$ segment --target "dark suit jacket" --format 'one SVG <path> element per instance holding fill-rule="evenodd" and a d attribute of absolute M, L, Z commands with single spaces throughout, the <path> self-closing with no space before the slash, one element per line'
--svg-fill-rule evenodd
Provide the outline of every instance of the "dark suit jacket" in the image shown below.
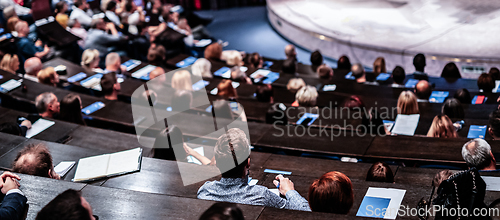
<path fill-rule="evenodd" d="M 0 206 L 0 219 L 5 220 L 17 220 L 21 219 L 22 216 L 27 202 L 27 198 L 24 196 L 18 193 L 12 193 L 6 196 L 5 196 Z"/>

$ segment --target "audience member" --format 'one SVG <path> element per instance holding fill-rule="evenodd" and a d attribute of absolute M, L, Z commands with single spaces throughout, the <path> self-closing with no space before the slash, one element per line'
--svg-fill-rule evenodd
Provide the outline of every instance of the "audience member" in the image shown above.
<path fill-rule="evenodd" d="M 480 138 L 476 138 L 467 142 L 462 149 L 462 156 L 466 163 L 469 168 L 475 167 L 477 170 L 484 171 L 489 171 L 496 170 L 496 161 L 491 151 L 491 147 L 485 140 Z"/>
<path fill-rule="evenodd" d="M 227 65 L 232 66 L 241 66 L 244 64 L 242 55 L 239 51 L 235 50 L 228 50 L 222 52 L 222 60 L 225 60 Z"/>
<path fill-rule="evenodd" d="M 0 62 L 0 69 L 13 74 L 16 74 L 16 71 L 19 70 L 19 66 L 20 64 L 18 56 L 16 55 L 5 54 Z"/>
<path fill-rule="evenodd" d="M 194 90 L 192 88 L 191 74 L 186 70 L 181 70 L 177 71 L 173 74 L 171 82 L 171 87 L 175 89 L 186 90 L 190 91 Z"/>
<path fill-rule="evenodd" d="M 488 73 L 493 79 L 493 80 L 497 81 L 495 80 L 500 80 L 500 70 L 498 68 L 494 67 L 490 68 L 490 69 Z"/>
<path fill-rule="evenodd" d="M 376 109 L 377 108 L 371 108 L 371 109 L 366 117 L 365 115 L 362 120 L 362 125 L 360 131 L 361 129 L 362 134 L 369 134 L 372 136 L 381 136 L 390 135 L 390 132 L 386 129 L 384 124 L 383 119 Z M 364 106 L 360 99 L 359 98 L 355 96 L 350 96 L 358 99 L 356 99 L 352 100 L 354 101 L 348 104 L 351 106 L 345 106 L 350 109 L 353 108 L 359 108 L 359 110 L 364 110 Z M 358 103 L 354 102 L 358 100 Z"/>
<path fill-rule="evenodd" d="M 136 3 L 133 1 L 127 1 L 125 4 L 124 8 L 125 10 L 120 15 L 123 20 L 122 24 L 123 23 L 125 23 L 129 25 L 128 30 L 129 33 L 133 35 L 137 35 L 139 34 L 139 30 L 138 25 L 144 23 L 146 19 L 145 11 L 144 11 L 142 7 L 137 7 Z M 185 19 L 181 19 L 178 24 L 180 29 L 186 29 L 188 30 L 187 35 L 188 35 L 192 36 L 192 32 L 189 26 L 185 22 L 186 26 L 181 25 Z M 186 45 L 191 46 L 192 46 L 192 43 L 188 44 L 187 42 Z M 192 39 L 190 36 L 190 40 L 192 41 Z"/>
<path fill-rule="evenodd" d="M 37 74 L 43 67 L 41 60 L 37 57 L 34 57 L 27 59 L 24 64 L 25 74 L 24 73 L 24 78 L 35 82 L 38 82 Z"/>
<path fill-rule="evenodd" d="M 375 78 L 377 76 L 381 73 L 387 73 L 385 61 L 386 60 L 382 57 L 377 57 L 373 64 L 373 73 L 375 74 Z"/>
<path fill-rule="evenodd" d="M 312 107 L 316 106 L 316 100 L 318 96 L 318 93 L 315 87 L 311 86 L 305 86 L 300 89 L 297 92 L 295 97 L 297 102 L 299 106 L 308 107 Z"/>
<path fill-rule="evenodd" d="M 285 74 L 294 74 L 295 76 L 297 67 L 297 62 L 295 60 L 291 59 L 286 59 L 288 60 L 283 61 L 282 68 L 282 72 Z"/>
<path fill-rule="evenodd" d="M 308 198 L 310 205 L 311 210 L 315 212 L 324 212 L 340 214 L 347 214 L 351 208 L 353 204 L 354 196 L 353 187 L 351 181 L 345 174 L 336 171 L 332 171 L 324 174 L 318 179 L 313 182 L 309 188 Z"/>
<path fill-rule="evenodd" d="M 243 109 L 234 109 L 231 107 L 232 103 L 236 103 L 235 102 L 222 99 L 219 99 L 212 102 L 212 113 L 215 113 L 215 117 L 218 118 L 226 118 L 232 120 L 230 121 L 237 119 L 241 117 L 241 121 L 246 121 L 246 116 L 242 110 Z"/>
<path fill-rule="evenodd" d="M 42 143 L 35 144 L 31 143 L 22 149 L 17 155 L 13 163 L 12 170 L 13 172 L 31 175 L 50 178 L 55 179 L 60 179 L 60 177 L 54 170 L 54 168 L 51 155 L 48 148 Z"/>
<path fill-rule="evenodd" d="M 448 116 L 444 115 L 438 115 L 436 116 L 435 116 L 427 134 L 428 137 L 450 138 L 454 138 L 458 137 L 458 135 L 453 123 Z"/>
<path fill-rule="evenodd" d="M 196 61 L 191 67 L 192 74 L 195 76 L 197 76 L 210 79 L 213 78 L 211 71 L 211 62 L 204 58 L 200 58 L 196 60 Z"/>
<path fill-rule="evenodd" d="M 14 7 L 13 8 L 16 16 L 23 17 L 23 19 L 25 19 L 31 17 L 31 9 L 23 6 L 17 3 L 13 0 L 4 0 L 0 1 L 0 8 L 3 9 L 10 7 Z M 31 19 L 32 21 L 32 18 Z"/>
<path fill-rule="evenodd" d="M 59 76 L 56 72 L 54 68 L 49 66 L 44 69 L 40 70 L 37 75 L 38 81 L 43 84 L 52 86 L 57 87 L 57 85 L 59 82 Z"/>
<path fill-rule="evenodd" d="M 119 42 L 120 42 L 126 38 L 119 35 L 114 24 L 112 23 L 105 23 L 102 18 L 98 18 L 93 20 L 92 19 L 91 28 L 88 32 L 87 38 L 85 42 L 85 49 L 96 49 L 100 52 L 100 56 L 105 56 L 108 52 L 111 46 L 117 46 Z"/>
<path fill-rule="evenodd" d="M 357 110 L 362 111 L 365 106 L 363 102 L 360 97 L 355 95 L 351 95 L 345 100 L 342 106 L 345 108 L 352 110 Z"/>
<path fill-rule="evenodd" d="M 367 82 L 366 81 L 365 71 L 362 65 L 358 63 L 359 64 L 356 64 L 352 65 L 351 69 L 352 75 L 356 80 L 356 82 L 361 83 Z"/>
<path fill-rule="evenodd" d="M 16 31 L 15 27 L 18 22 L 21 21 L 18 16 L 12 16 L 14 17 L 10 17 L 7 21 L 7 30 L 11 33 L 15 31 Z"/>
<path fill-rule="evenodd" d="M 286 60 L 292 60 L 296 62 L 298 62 L 298 61 L 296 57 L 297 53 L 296 52 L 295 46 L 291 44 L 285 46 L 285 50 Z"/>
<path fill-rule="evenodd" d="M 160 45 L 152 44 L 148 50 L 147 59 L 150 64 L 157 66 L 163 66 L 166 59 L 166 50 L 164 46 Z"/>
<path fill-rule="evenodd" d="M 397 102 L 398 114 L 410 115 L 411 114 L 419 114 L 419 111 L 417 99 L 413 92 L 409 91 L 403 91 L 400 95 Z"/>
<path fill-rule="evenodd" d="M 7 122 L 0 124 L 0 132 L 10 134 L 12 135 L 25 137 L 26 135 L 27 130 L 29 130 L 30 129 L 32 125 L 30 121 L 29 120 L 25 120 L 19 125 L 14 122 Z"/>
<path fill-rule="evenodd" d="M 477 84 L 480 91 L 481 92 L 488 93 L 486 94 L 492 93 L 492 91 L 495 87 L 495 82 L 492 77 L 488 74 L 486 73 L 484 73 L 480 75 L 477 81 Z"/>
<path fill-rule="evenodd" d="M 455 63 L 451 62 L 450 62 L 446 64 L 442 71 L 441 76 L 441 77 L 446 78 L 461 78 L 461 75 L 459 70 Z"/>
<path fill-rule="evenodd" d="M 414 79 L 421 80 L 428 80 L 428 76 L 425 72 L 424 70 L 426 65 L 426 59 L 424 55 L 420 53 L 416 55 L 413 60 L 413 64 L 415 68 L 415 72 L 413 74 Z"/>
<path fill-rule="evenodd" d="M 173 97 L 171 103 L 172 111 L 182 112 L 191 109 L 192 97 L 192 92 L 187 90 L 176 90 Z"/>
<path fill-rule="evenodd" d="M 85 69 L 87 73 L 94 73 L 94 72 L 98 73 L 102 73 L 103 71 L 100 67 L 99 69 L 100 57 L 99 51 L 95 49 L 87 49 L 83 52 L 81 62 L 81 66 Z"/>
<path fill-rule="evenodd" d="M 92 12 L 89 8 L 89 6 L 86 0 L 75 0 L 74 2 L 74 6 L 72 7 L 72 11 L 70 15 L 70 19 L 73 20 L 78 20 L 78 22 L 86 27 L 90 27 L 91 26 L 93 13 Z"/>
<path fill-rule="evenodd" d="M 238 98 L 237 92 L 235 88 L 232 85 L 232 81 L 227 79 L 224 79 L 218 84 L 217 89 L 218 89 L 217 96 L 220 96 L 225 98 L 226 99 L 234 99 Z"/>
<path fill-rule="evenodd" d="M 420 102 L 428 102 L 430 97 L 432 93 L 432 88 L 428 81 L 422 80 L 420 80 L 415 87 L 415 94 L 417 97 L 417 101 Z"/>
<path fill-rule="evenodd" d="M 269 84 L 266 84 L 262 85 L 258 85 L 255 94 L 256 92 L 256 97 L 259 102 L 262 102 L 273 103 L 273 87 Z"/>
<path fill-rule="evenodd" d="M 243 220 L 245 219 L 241 210 L 236 204 L 230 203 L 220 202 L 218 202 L 214 204 L 208 209 L 200 216 L 199 220 Z"/>
<path fill-rule="evenodd" d="M 439 172 L 435 175 L 432 182 L 432 186 L 438 188 L 441 183 L 449 178 L 449 177 L 454 174 L 449 170 L 447 169 Z"/>
<path fill-rule="evenodd" d="M 3 199 L 1 200 L 0 211 L 0 219 L 13 220 L 23 219 L 23 217 L 27 203 L 27 199 L 20 189 L 19 190 L 20 185 L 18 181 L 22 179 L 18 176 L 5 170 L 0 177 L 1 192 L 3 195 Z"/>
<path fill-rule="evenodd" d="M 222 45 L 221 45 L 218 43 L 213 43 L 206 47 L 206 48 L 204 52 L 204 58 L 208 59 L 209 60 L 220 61 L 222 56 L 222 49 L 223 51 Z"/>
<path fill-rule="evenodd" d="M 349 58 L 347 56 L 343 55 L 344 56 L 341 56 L 337 62 L 337 69 L 342 70 L 351 70 L 351 64 Z"/>
<path fill-rule="evenodd" d="M 498 110 L 493 111 L 489 116 L 489 121 L 488 132 L 494 140 L 500 140 L 500 110 L 496 109 Z"/>
<path fill-rule="evenodd" d="M 249 67 L 257 69 L 263 68 L 263 60 L 259 53 L 253 53 L 248 56 L 248 61 Z"/>
<path fill-rule="evenodd" d="M 288 178 L 278 175 L 274 181 L 274 185 L 279 186 L 280 195 L 286 196 L 286 199 L 279 196 L 273 193 L 265 187 L 260 185 L 248 185 L 248 179 L 250 164 L 250 144 L 244 132 L 237 128 L 232 128 L 218 138 L 215 148 L 215 155 L 216 165 L 222 174 L 221 181 L 210 181 L 201 186 L 197 193 L 199 199 L 211 200 L 256 205 L 261 205 L 278 208 L 292 209 L 306 211 L 310 211 L 308 202 L 294 189 L 293 184 Z"/>
<path fill-rule="evenodd" d="M 455 98 L 449 98 L 444 102 L 441 113 L 449 117 L 450 119 L 455 120 L 461 120 L 465 118 L 465 115 L 463 107 L 459 100 Z"/>
<path fill-rule="evenodd" d="M 369 85 L 379 85 L 378 81 L 377 83 L 376 80 L 377 76 L 376 73 L 372 72 L 366 72 L 365 75 L 365 80 L 364 84 Z"/>
<path fill-rule="evenodd" d="M 287 125 L 288 123 L 288 118 L 285 112 L 286 110 L 286 106 L 282 103 L 275 103 L 269 108 L 266 114 L 266 123 L 268 124 L 281 125 Z"/>
<path fill-rule="evenodd" d="M 70 19 L 68 22 L 69 31 L 76 36 L 80 37 L 81 39 L 77 41 L 77 43 L 81 49 L 85 47 L 85 42 L 87 38 L 88 34 L 87 30 L 84 28 L 82 26 L 78 20 L 74 19 Z"/>
<path fill-rule="evenodd" d="M 64 97 L 60 103 L 60 114 L 58 118 L 60 120 L 69 122 L 82 125 L 86 125 L 86 124 L 82 116 L 82 105 L 80 96 L 76 94 L 72 93 L 70 93 Z"/>
<path fill-rule="evenodd" d="M 397 66 L 393 69 L 392 73 L 392 77 L 393 81 L 392 87 L 399 88 L 401 88 L 405 87 L 404 82 L 406 75 L 405 71 L 401 66 Z"/>
<path fill-rule="evenodd" d="M 23 21 L 18 21 L 15 26 L 15 29 L 18 34 L 18 40 L 16 41 L 16 45 L 18 49 L 18 52 L 26 59 L 34 56 L 42 59 L 46 57 L 46 55 L 50 52 L 50 48 L 46 45 L 42 48 L 42 42 L 39 40 L 35 43 L 31 40 L 26 37 L 29 33 L 29 27 L 27 22 Z"/>
<path fill-rule="evenodd" d="M 466 104 L 471 104 L 472 100 L 471 96 L 468 90 L 464 88 L 465 89 L 460 89 L 455 92 L 454 97 L 455 98 L 461 102 L 461 103 Z"/>
<path fill-rule="evenodd" d="M 288 90 L 293 93 L 295 93 L 303 87 L 307 86 L 306 85 L 303 79 L 299 78 L 291 78 L 287 84 L 287 90 Z"/>
<path fill-rule="evenodd" d="M 49 92 L 45 92 L 37 96 L 35 103 L 37 109 L 40 116 L 46 118 L 54 118 L 59 114 L 60 110 L 60 103 L 59 103 L 57 98 L 53 93 Z"/>
<path fill-rule="evenodd" d="M 116 75 L 114 72 L 109 72 L 111 73 L 104 74 L 100 82 L 101 88 L 104 95 L 104 98 L 108 100 L 118 100 L 118 94 L 121 89 L 121 87 L 120 83 L 118 83 Z"/>
<path fill-rule="evenodd" d="M 66 13 L 68 9 L 68 3 L 67 5 L 66 1 L 59 1 L 55 6 L 55 15 L 56 13 L 55 19 L 65 30 L 66 28 L 68 23 L 69 17 Z"/>
<path fill-rule="evenodd" d="M 319 50 L 315 50 L 317 51 L 312 52 L 310 58 L 311 63 L 311 67 L 315 73 L 316 72 L 317 72 L 318 67 L 320 67 L 323 63 L 323 57 L 320 51 Z"/>
<path fill-rule="evenodd" d="M 37 215 L 35 220 L 78 220 L 94 220 L 98 219 L 93 213 L 92 208 L 85 198 L 82 197 L 80 192 L 73 189 L 69 189 L 58 195 L 40 210 Z"/>
<path fill-rule="evenodd" d="M 149 76 L 150 80 L 157 78 L 161 81 L 164 82 L 166 79 L 165 73 L 164 69 L 160 67 L 156 67 L 155 69 L 150 72 Z"/>
<path fill-rule="evenodd" d="M 117 2 L 113 0 L 107 1 L 107 4 L 104 5 L 106 10 L 105 11 L 105 15 L 108 20 L 112 22 L 117 26 L 119 26 L 121 25 L 121 21 L 120 17 L 116 14 L 117 4 Z"/>
<path fill-rule="evenodd" d="M 17 16 L 16 13 L 14 6 L 8 6 L 4 8 L 3 9 L 3 16 L 5 21 L 7 21 L 11 18 L 14 17 L 18 18 L 18 14 Z M 7 31 L 10 32 L 11 32 L 15 29 L 9 29 L 8 25 L 7 27 Z M 2 3 L 0 0 L 0 8 L 1 10 L 1 5 Z"/>
<path fill-rule="evenodd" d="M 122 69 L 121 62 L 120 54 L 113 52 L 106 55 L 105 64 L 106 67 L 104 71 L 106 73 L 113 72 L 118 75 L 121 74 L 127 70 L 123 67 Z"/>
<path fill-rule="evenodd" d="M 231 78 L 233 81 L 245 84 L 252 84 L 252 80 L 244 73 L 246 72 L 241 71 L 241 70 L 240 66 L 235 66 L 231 68 Z"/>
<path fill-rule="evenodd" d="M 333 69 L 326 64 L 321 64 L 317 69 L 317 73 L 321 79 L 330 79 L 332 78 L 334 73 Z"/>
<path fill-rule="evenodd" d="M 390 167 L 387 163 L 383 162 L 375 162 L 370 168 L 367 173 L 366 180 L 367 181 L 385 182 L 389 183 L 393 183 L 394 181 L 394 175 L 391 168 Z"/>
<path fill-rule="evenodd" d="M 156 138 L 154 144 L 153 150 L 154 158 L 162 159 L 167 160 L 176 160 L 182 162 L 187 162 L 187 156 L 192 156 L 199 160 L 203 165 L 207 165 L 211 163 L 210 159 L 206 158 L 207 157 L 201 155 L 188 146 L 184 141 L 183 134 L 181 130 L 176 126 L 168 126 L 170 127 L 160 132 Z"/>

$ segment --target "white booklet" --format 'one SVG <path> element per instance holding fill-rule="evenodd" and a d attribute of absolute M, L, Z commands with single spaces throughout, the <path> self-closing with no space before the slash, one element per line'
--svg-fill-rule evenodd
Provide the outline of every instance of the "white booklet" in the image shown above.
<path fill-rule="evenodd" d="M 202 163 L 197 159 L 193 156 L 189 156 L 188 155 L 187 160 L 190 163 L 194 163 L 200 165 L 202 165 Z M 194 148 L 193 150 L 200 154 L 202 156 L 204 156 L 204 148 L 202 147 L 197 147 L 199 148 Z"/>
<path fill-rule="evenodd" d="M 54 166 L 54 171 L 62 178 L 64 176 L 73 168 L 76 163 L 75 161 L 61 161 L 55 168 Z"/>
<path fill-rule="evenodd" d="M 409 115 L 398 114 L 392 129 L 391 133 L 396 134 L 404 135 L 413 136 L 418 125 L 420 115 L 419 114 L 415 114 Z"/>
<path fill-rule="evenodd" d="M 30 138 L 42 132 L 48 128 L 55 124 L 55 122 L 40 118 L 34 123 L 33 123 L 31 128 L 27 130 L 26 134 L 26 138 Z"/>
<path fill-rule="evenodd" d="M 72 181 L 77 182 L 91 181 L 107 177 L 110 177 L 129 173 L 139 171 L 141 166 L 142 158 L 142 148 L 136 148 L 134 149 L 128 150 L 110 154 L 107 154 L 84 158 L 79 160 L 75 175 Z"/>

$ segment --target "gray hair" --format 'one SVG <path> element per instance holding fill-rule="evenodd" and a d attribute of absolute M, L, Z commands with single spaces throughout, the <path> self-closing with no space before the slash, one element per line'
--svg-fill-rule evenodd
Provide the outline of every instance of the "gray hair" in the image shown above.
<path fill-rule="evenodd" d="M 118 53 L 116 53 L 112 52 L 114 53 L 109 53 L 106 57 L 105 63 L 106 67 L 109 66 L 113 65 L 114 64 L 118 61 L 119 61 L 120 57 Z"/>
<path fill-rule="evenodd" d="M 203 58 L 200 58 L 196 60 L 196 61 L 192 66 L 191 68 L 192 72 L 193 75 L 205 78 L 211 78 L 213 77 L 211 71 L 211 64 L 207 59 Z"/>
<path fill-rule="evenodd" d="M 46 110 L 47 112 L 48 105 L 57 99 L 57 98 L 53 93 L 49 92 L 45 92 L 37 96 L 36 100 L 35 101 L 35 105 L 37 109 L 40 114 L 45 112 Z"/>
<path fill-rule="evenodd" d="M 362 65 L 358 63 L 356 64 L 354 64 L 351 68 L 352 76 L 356 78 L 356 79 L 362 77 L 364 72 L 364 69 Z"/>
<path fill-rule="evenodd" d="M 298 90 L 296 94 L 296 101 L 297 99 L 299 105 L 302 106 L 311 106 L 311 107 L 316 105 L 316 100 L 318 96 L 318 93 L 315 87 L 307 85 Z"/>
<path fill-rule="evenodd" d="M 467 142 L 462 149 L 462 156 L 466 163 L 470 167 L 475 167 L 479 170 L 486 168 L 490 164 L 492 160 L 491 152 L 491 148 L 489 144 L 484 140 L 480 138 L 476 138 Z"/>

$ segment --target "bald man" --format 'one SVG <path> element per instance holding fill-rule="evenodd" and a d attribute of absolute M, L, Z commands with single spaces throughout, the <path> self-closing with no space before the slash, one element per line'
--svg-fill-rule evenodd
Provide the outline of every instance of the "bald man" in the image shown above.
<path fill-rule="evenodd" d="M 291 44 L 290 44 L 285 47 L 285 51 L 286 59 L 291 59 L 297 61 L 296 55 L 297 55 L 295 48 L 295 46 Z"/>
<path fill-rule="evenodd" d="M 41 143 L 35 144 L 30 144 L 20 151 L 16 157 L 12 168 L 13 172 L 50 178 L 55 179 L 60 179 L 60 177 L 54 170 L 52 159 L 51 155 L 48 149 L 45 145 Z"/>
<path fill-rule="evenodd" d="M 415 93 L 417 97 L 417 101 L 420 102 L 428 102 L 430 95 L 431 97 L 432 90 L 431 86 L 428 82 L 424 80 L 420 80 L 417 84 L 415 88 Z"/>
<path fill-rule="evenodd" d="M 362 65 L 358 63 L 359 64 L 356 64 L 352 65 L 351 69 L 352 75 L 356 80 L 357 83 L 364 83 L 366 82 L 366 78 L 364 69 Z"/>
<path fill-rule="evenodd" d="M 38 82 L 37 74 L 43 67 L 41 60 L 37 57 L 31 57 L 25 61 L 24 66 L 25 72 L 26 74 L 24 75 L 25 79 L 32 80 L 30 81 Z"/>

